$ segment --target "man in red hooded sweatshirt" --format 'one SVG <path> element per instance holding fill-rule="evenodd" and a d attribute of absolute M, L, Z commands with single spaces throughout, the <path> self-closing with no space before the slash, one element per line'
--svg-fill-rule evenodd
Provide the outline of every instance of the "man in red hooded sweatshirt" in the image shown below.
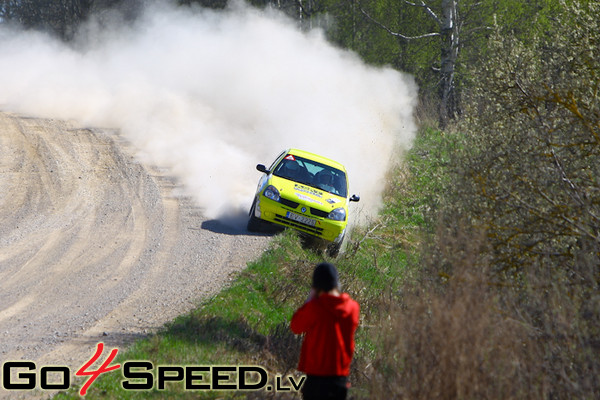
<path fill-rule="evenodd" d="M 359 320 L 359 305 L 345 293 L 340 293 L 339 277 L 336 269 L 331 263 L 320 263 L 314 270 L 311 294 L 304 305 L 299 308 L 294 314 L 291 321 L 291 330 L 296 334 L 305 334 L 302 345 L 298 369 L 307 375 L 302 390 L 304 400 L 315 399 L 345 399 L 349 385 L 348 378 L 355 345 L 354 336 Z"/>

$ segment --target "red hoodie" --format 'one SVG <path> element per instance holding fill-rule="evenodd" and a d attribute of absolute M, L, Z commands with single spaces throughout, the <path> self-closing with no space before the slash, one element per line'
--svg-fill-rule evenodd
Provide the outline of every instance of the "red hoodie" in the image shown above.
<path fill-rule="evenodd" d="M 291 330 L 297 334 L 306 334 L 302 344 L 298 370 L 310 375 L 327 376 L 348 376 L 355 346 L 354 339 L 354 334 L 359 322 L 359 305 L 345 293 L 335 296 L 325 293 L 306 303 L 295 312 L 291 321 Z"/>

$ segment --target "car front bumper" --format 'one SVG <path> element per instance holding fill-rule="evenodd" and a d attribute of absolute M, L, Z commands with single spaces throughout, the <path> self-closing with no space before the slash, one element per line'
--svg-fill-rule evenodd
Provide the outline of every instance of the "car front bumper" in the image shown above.
<path fill-rule="evenodd" d="M 261 195 L 259 195 L 257 204 L 255 210 L 255 217 L 265 221 L 286 227 L 289 227 L 299 231 L 325 240 L 331 242 L 338 242 L 342 240 L 345 232 L 347 221 L 336 221 L 311 214 L 308 206 L 306 212 L 301 212 L 302 204 L 295 208 L 289 207 Z"/>

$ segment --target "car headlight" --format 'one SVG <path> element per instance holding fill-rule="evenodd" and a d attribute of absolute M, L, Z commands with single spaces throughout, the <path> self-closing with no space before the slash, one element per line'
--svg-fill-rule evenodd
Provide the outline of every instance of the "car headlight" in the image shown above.
<path fill-rule="evenodd" d="M 265 189 L 265 190 L 263 194 L 266 197 L 270 199 L 278 202 L 280 200 L 280 196 L 279 192 L 274 186 L 270 185 Z"/>
<path fill-rule="evenodd" d="M 339 221 L 344 221 L 346 218 L 346 213 L 345 209 L 340 207 L 333 210 L 329 213 L 327 218 L 332 220 Z"/>

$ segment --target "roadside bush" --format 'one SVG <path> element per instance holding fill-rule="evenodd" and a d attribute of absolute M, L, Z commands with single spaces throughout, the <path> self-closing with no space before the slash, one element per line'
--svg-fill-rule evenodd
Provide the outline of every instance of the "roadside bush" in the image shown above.
<path fill-rule="evenodd" d="M 454 197 L 478 224 L 487 228 L 496 253 L 495 265 L 509 274 L 519 274 L 525 266 L 535 263 L 559 264 L 576 274 L 576 259 L 590 257 L 598 260 L 600 237 L 600 111 L 597 107 L 600 66 L 600 40 L 598 21 L 589 21 L 598 11 L 592 5 L 586 13 L 578 16 L 574 9 L 567 8 L 553 36 L 539 39 L 535 47 L 526 47 L 499 30 L 490 44 L 497 55 L 480 69 L 480 85 L 471 94 L 468 117 L 459 128 L 469 136 L 468 150 L 460 160 L 462 178 Z"/>
<path fill-rule="evenodd" d="M 524 44 L 499 27 L 490 38 L 490 57 L 471 70 L 478 83 L 465 97 L 465 118 L 455 129 L 461 132 L 462 141 L 448 165 L 451 174 L 439 198 L 437 230 L 430 246 L 424 249 L 417 280 L 402 287 L 396 304 L 390 303 L 389 317 L 381 322 L 381 348 L 370 372 L 371 398 L 435 399 L 585 399 L 600 398 L 600 110 L 598 106 L 600 82 L 600 5 L 594 2 L 562 3 L 562 11 L 554 16 L 554 27 Z"/>
<path fill-rule="evenodd" d="M 598 99 L 600 84 L 600 24 L 597 18 L 600 6 L 594 2 L 562 4 L 562 11 L 556 15 L 555 28 L 525 45 L 498 27 L 490 42 L 493 56 L 476 69 L 480 82 L 467 99 L 467 116 L 457 129 L 466 134 L 465 150 L 456 158 L 454 184 L 447 198 L 444 225 L 455 226 L 458 218 L 485 232 L 490 248 L 485 253 L 491 263 L 487 280 L 496 282 L 500 311 L 527 328 L 531 364 L 522 371 L 535 386 L 536 398 L 598 398 L 600 394 L 600 307 L 600 113 Z M 457 273 L 450 269 L 449 276 Z"/>
<path fill-rule="evenodd" d="M 500 311 L 500 298 L 493 282 L 489 280 L 489 265 L 481 255 L 485 250 L 485 237 L 481 234 L 468 234 L 462 229 L 457 236 L 440 235 L 437 249 L 432 258 L 426 260 L 419 280 L 405 285 L 401 303 L 391 306 L 389 319 L 383 322 L 381 355 L 374 364 L 370 391 L 373 398 L 418 399 L 483 399 L 540 398 L 539 387 L 531 381 L 536 374 L 529 369 L 534 365 L 535 345 L 528 336 L 526 327 Z M 442 262 L 453 271 L 451 277 L 435 266 Z M 439 274 L 430 274 L 437 268 Z"/>

